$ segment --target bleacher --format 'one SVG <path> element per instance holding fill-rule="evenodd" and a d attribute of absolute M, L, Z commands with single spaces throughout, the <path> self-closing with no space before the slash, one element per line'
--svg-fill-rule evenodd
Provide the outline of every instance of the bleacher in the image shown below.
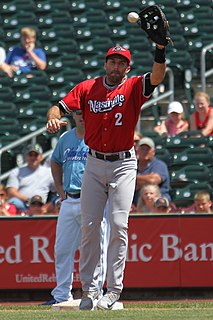
<path fill-rule="evenodd" d="M 20 44 L 20 28 L 24 26 L 33 26 L 37 31 L 37 47 L 42 46 L 46 53 L 48 65 L 46 71 L 35 71 L 35 76 L 29 79 L 22 75 L 16 76 L 12 79 L 0 72 L 0 148 L 44 126 L 46 122 L 46 113 L 49 107 L 61 98 L 80 81 L 104 74 L 103 66 L 105 53 L 109 47 L 118 44 L 126 46 L 131 50 L 133 59 L 130 76 L 150 71 L 153 59 L 154 47 L 145 34 L 136 24 L 130 24 L 127 20 L 127 14 L 131 11 L 138 11 L 147 5 L 160 4 L 170 23 L 170 33 L 175 45 L 169 44 L 167 48 L 167 64 L 173 70 L 175 77 L 175 96 L 180 97 L 187 103 L 189 98 L 185 92 L 185 72 L 189 70 L 194 78 L 198 76 L 200 71 L 200 54 L 202 47 L 213 42 L 213 0 L 161 0 L 157 1 L 133 0 L 74 0 L 7 0 L 0 3 L 0 45 L 8 51 L 12 46 Z M 176 148 L 174 152 L 171 139 L 165 139 L 161 141 L 163 148 L 158 148 L 158 155 L 167 160 L 171 169 L 171 178 L 178 160 L 174 157 L 179 153 L 195 146 L 187 139 L 189 145 L 183 148 Z M 21 153 L 21 146 L 4 154 L 1 163 L 1 174 L 15 166 L 17 154 Z M 151 115 L 158 121 L 162 115 L 160 104 L 142 112 L 142 116 Z M 51 145 L 51 137 L 48 133 L 44 133 L 38 138 L 44 149 L 48 150 Z M 208 138 L 205 145 L 212 151 L 212 143 Z M 212 59 L 208 59 L 207 66 L 212 67 Z M 160 138 L 155 136 L 154 140 L 160 142 Z M 210 165 L 205 163 L 211 172 Z"/>

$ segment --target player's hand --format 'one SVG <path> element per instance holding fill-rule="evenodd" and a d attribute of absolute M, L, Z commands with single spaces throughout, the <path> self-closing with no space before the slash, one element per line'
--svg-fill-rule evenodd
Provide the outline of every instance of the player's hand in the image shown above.
<path fill-rule="evenodd" d="M 67 121 L 63 121 L 58 119 L 50 119 L 52 120 L 48 120 L 46 127 L 48 132 L 51 133 L 55 133 L 59 131 L 61 127 L 61 126 L 65 126 L 67 125 Z"/>

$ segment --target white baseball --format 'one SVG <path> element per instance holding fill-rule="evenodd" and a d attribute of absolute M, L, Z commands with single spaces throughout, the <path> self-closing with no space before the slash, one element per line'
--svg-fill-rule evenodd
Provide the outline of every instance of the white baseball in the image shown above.
<path fill-rule="evenodd" d="M 130 12 L 129 14 L 128 12 L 127 19 L 130 23 L 136 23 L 138 21 L 139 17 L 139 15 L 135 12 Z"/>

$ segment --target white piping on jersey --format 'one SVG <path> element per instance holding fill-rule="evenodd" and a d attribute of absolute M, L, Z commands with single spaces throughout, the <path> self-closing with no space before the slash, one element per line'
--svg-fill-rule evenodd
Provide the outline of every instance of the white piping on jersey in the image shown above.
<path fill-rule="evenodd" d="M 65 103 L 61 100 L 59 102 L 62 106 L 65 111 L 65 113 L 69 114 L 70 113 L 73 111 L 69 109 Z"/>

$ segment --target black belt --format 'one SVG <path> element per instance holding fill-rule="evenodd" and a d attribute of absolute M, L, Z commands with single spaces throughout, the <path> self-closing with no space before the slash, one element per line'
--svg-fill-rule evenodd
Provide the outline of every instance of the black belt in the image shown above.
<path fill-rule="evenodd" d="M 66 192 L 67 195 L 72 198 L 76 199 L 80 198 L 81 192 L 71 193 L 73 192 Z"/>
<path fill-rule="evenodd" d="M 131 156 L 131 155 L 130 151 L 126 151 L 122 152 L 121 151 L 122 155 L 119 153 L 106 154 L 97 152 L 98 151 L 93 151 L 93 153 L 91 149 L 89 149 L 89 154 L 92 155 L 92 156 L 102 160 L 111 161 L 111 162 L 120 160 L 128 158 L 132 157 Z"/>

